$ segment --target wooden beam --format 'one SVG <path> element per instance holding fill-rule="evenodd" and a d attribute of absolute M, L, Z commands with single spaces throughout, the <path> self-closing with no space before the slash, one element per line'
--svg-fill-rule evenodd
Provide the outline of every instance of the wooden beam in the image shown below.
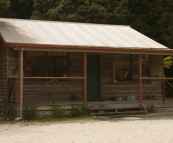
<path fill-rule="evenodd" d="M 20 48 L 19 55 L 19 61 L 20 65 L 19 66 L 20 70 L 19 71 L 19 78 L 20 88 L 19 86 L 20 92 L 20 115 L 21 119 L 23 116 L 22 111 L 23 113 L 23 48 Z"/>
<path fill-rule="evenodd" d="M 142 103 L 142 56 L 143 55 L 139 54 L 139 102 Z"/>
<path fill-rule="evenodd" d="M 162 94 L 163 102 L 165 102 L 165 80 L 163 80 L 162 85 Z"/>
<path fill-rule="evenodd" d="M 85 77 L 23 77 L 23 79 L 62 79 L 75 80 L 82 80 L 87 78 Z M 9 79 L 18 79 L 18 77 L 13 76 L 15 77 L 10 76 Z"/>
<path fill-rule="evenodd" d="M 102 52 L 106 53 L 107 52 L 114 53 L 112 52 L 117 53 L 117 52 L 124 53 L 141 54 L 160 55 L 173 55 L 173 50 L 171 49 L 166 49 L 164 48 L 160 50 L 151 49 L 143 48 L 129 48 L 125 47 L 117 48 L 113 47 L 115 48 L 108 47 L 110 48 L 100 47 L 94 46 L 96 47 L 90 46 L 75 46 L 57 45 L 35 44 L 13 43 L 6 43 L 6 42 L 4 43 L 6 47 L 15 48 L 17 47 L 16 51 L 17 49 L 18 51 L 18 47 L 24 47 L 26 51 L 32 50 L 43 51 L 57 50 L 62 51 L 71 51 L 76 52 L 74 51 L 83 52 Z"/>
<path fill-rule="evenodd" d="M 84 78 L 83 81 L 83 100 L 84 104 L 87 104 L 87 78 Z M 87 54 L 85 51 L 83 54 L 83 77 L 87 77 Z"/>

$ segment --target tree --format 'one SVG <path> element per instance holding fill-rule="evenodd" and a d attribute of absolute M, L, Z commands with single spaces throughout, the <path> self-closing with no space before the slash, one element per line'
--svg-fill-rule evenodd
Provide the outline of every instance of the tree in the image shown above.
<path fill-rule="evenodd" d="M 10 6 L 10 0 L 0 0 L 0 17 L 5 17 L 7 14 L 8 10 Z"/>
<path fill-rule="evenodd" d="M 168 68 L 169 69 L 172 65 L 173 61 L 173 57 L 172 56 L 168 56 L 166 57 L 165 57 L 163 61 L 164 61 L 164 68 Z"/>
<path fill-rule="evenodd" d="M 43 20 L 47 20 L 50 19 L 48 14 L 47 13 L 49 10 L 58 5 L 61 0 L 33 0 L 33 9 L 31 17 L 31 19 Z"/>
<path fill-rule="evenodd" d="M 107 13 L 105 7 L 104 7 L 101 5 L 94 3 L 89 7 L 88 11 L 89 17 L 88 18 L 88 22 L 95 23 L 107 23 Z"/>
<path fill-rule="evenodd" d="M 11 5 L 10 5 L 8 13 L 6 17 L 15 18 L 25 19 L 29 19 L 32 13 L 33 9 L 33 0 L 10 0 Z"/>

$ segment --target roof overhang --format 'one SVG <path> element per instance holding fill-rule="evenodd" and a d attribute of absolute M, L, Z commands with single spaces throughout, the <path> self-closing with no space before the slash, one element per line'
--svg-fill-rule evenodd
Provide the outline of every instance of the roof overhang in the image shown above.
<path fill-rule="evenodd" d="M 120 47 L 114 47 L 116 48 L 108 47 L 98 47 L 80 46 L 76 46 L 58 45 L 50 45 L 32 44 L 25 44 L 9 43 L 5 43 L 5 46 L 10 48 L 14 48 L 15 50 L 19 50 L 21 48 L 26 51 L 60 51 L 77 52 L 85 52 L 102 53 L 119 53 L 136 54 L 141 54 L 158 55 L 173 55 L 173 51 L 172 49 L 168 49 L 156 48 L 157 49 L 149 48 L 138 48 L 130 47 L 132 48 Z"/>

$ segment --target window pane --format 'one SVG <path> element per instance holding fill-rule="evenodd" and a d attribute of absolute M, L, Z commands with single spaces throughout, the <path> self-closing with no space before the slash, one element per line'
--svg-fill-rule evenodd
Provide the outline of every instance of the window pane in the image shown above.
<path fill-rule="evenodd" d="M 53 77 L 57 77 L 68 76 L 68 56 L 67 52 L 47 52 L 29 51 L 25 51 L 24 55 L 27 55 L 24 57 L 24 61 L 25 65 L 24 64 L 25 71 L 25 75 L 28 76 L 38 76 L 49 77 L 49 76 Z"/>
<path fill-rule="evenodd" d="M 52 76 L 59 77 L 57 76 L 61 77 L 68 74 L 68 64 L 67 66 L 68 61 L 68 57 L 66 56 L 49 56 L 48 59 L 48 76 Z M 57 55 L 59 55 L 58 53 Z"/>
<path fill-rule="evenodd" d="M 114 54 L 114 77 L 115 75 L 114 80 L 117 82 L 130 82 L 131 80 L 131 65 L 130 60 L 131 62 L 131 56 L 127 54 Z"/>
<path fill-rule="evenodd" d="M 139 60 L 138 59 L 139 55 L 133 55 L 132 58 L 133 56 L 132 60 L 133 58 L 132 64 L 133 78 L 134 81 L 139 79 Z M 148 77 L 149 75 L 149 68 L 148 55 L 142 55 L 142 77 Z"/>

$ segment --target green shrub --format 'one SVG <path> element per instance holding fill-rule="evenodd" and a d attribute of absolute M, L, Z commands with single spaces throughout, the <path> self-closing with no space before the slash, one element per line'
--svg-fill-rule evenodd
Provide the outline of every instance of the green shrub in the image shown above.
<path fill-rule="evenodd" d="M 72 113 L 73 112 L 69 111 L 66 113 L 66 117 L 72 117 Z"/>
<path fill-rule="evenodd" d="M 63 117 L 63 113 L 62 108 L 61 106 L 53 106 L 52 110 L 52 114 L 54 118 L 59 118 Z"/>
<path fill-rule="evenodd" d="M 87 106 L 82 104 L 83 105 L 80 105 L 82 109 L 83 113 L 83 115 L 88 115 L 89 114 L 89 110 Z"/>
<path fill-rule="evenodd" d="M 150 104 L 146 109 L 147 109 L 148 113 L 155 113 L 156 111 L 154 104 Z"/>
<path fill-rule="evenodd" d="M 83 112 L 81 106 L 77 105 L 72 105 L 71 115 L 74 116 L 79 116 L 83 114 Z"/>
<path fill-rule="evenodd" d="M 83 105 L 72 105 L 72 109 L 70 115 L 74 117 L 83 115 L 87 115 L 89 113 L 88 110 L 87 106 Z"/>
<path fill-rule="evenodd" d="M 37 118 L 37 108 L 34 106 L 30 106 L 32 107 L 25 106 L 23 109 L 23 118 L 26 120 L 33 120 Z"/>

